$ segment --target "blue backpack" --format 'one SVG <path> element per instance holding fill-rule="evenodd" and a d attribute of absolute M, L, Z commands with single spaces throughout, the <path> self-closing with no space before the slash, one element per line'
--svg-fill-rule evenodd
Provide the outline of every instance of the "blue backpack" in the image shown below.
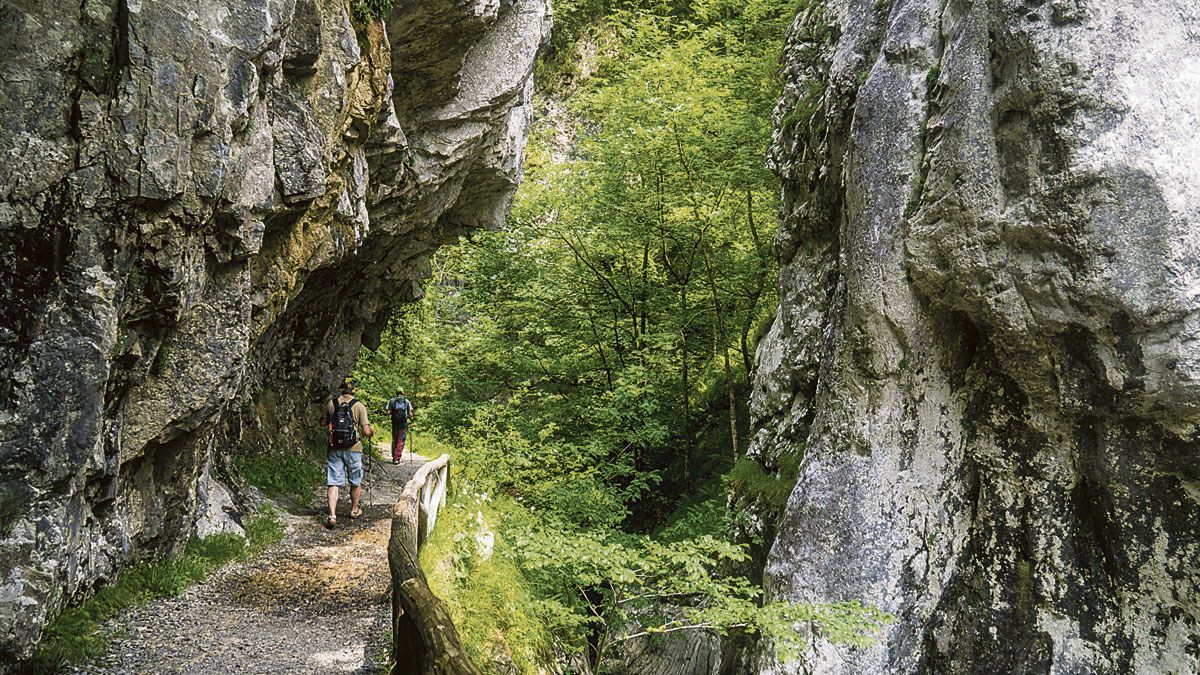
<path fill-rule="evenodd" d="M 408 421 L 408 413 L 411 408 L 411 403 L 401 395 L 390 400 L 387 407 L 393 421 L 399 426 L 406 426 Z"/>

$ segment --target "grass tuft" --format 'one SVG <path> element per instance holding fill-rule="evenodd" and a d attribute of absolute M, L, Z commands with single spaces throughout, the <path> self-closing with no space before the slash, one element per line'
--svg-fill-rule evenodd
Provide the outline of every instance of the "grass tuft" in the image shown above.
<path fill-rule="evenodd" d="M 247 537 L 246 548 L 244 554 L 247 558 L 254 557 L 282 540 L 285 534 L 285 529 L 283 524 L 275 513 L 268 509 L 247 520 L 244 526 Z"/>
<path fill-rule="evenodd" d="M 212 572 L 235 559 L 252 557 L 283 538 L 283 526 L 274 511 L 266 510 L 248 520 L 245 527 L 247 538 L 231 533 L 218 534 L 190 541 L 182 554 L 131 566 L 121 571 L 113 583 L 102 588 L 86 601 L 62 612 L 47 628 L 30 665 L 34 673 L 60 673 L 70 664 L 81 663 L 103 656 L 108 650 L 113 635 L 103 629 L 103 623 L 124 612 L 144 605 L 156 599 L 178 595 L 191 585 L 208 577 Z"/>
<path fill-rule="evenodd" d="M 303 500 L 310 498 L 315 487 L 321 484 L 324 478 L 321 466 L 311 457 L 301 454 L 263 453 L 237 455 L 233 460 L 234 467 L 238 474 L 248 482 L 272 497 L 291 497 Z"/>

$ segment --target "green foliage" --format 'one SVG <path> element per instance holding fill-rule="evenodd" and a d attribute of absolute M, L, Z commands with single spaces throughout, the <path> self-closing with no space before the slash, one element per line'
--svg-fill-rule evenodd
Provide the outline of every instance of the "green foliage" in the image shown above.
<path fill-rule="evenodd" d="M 778 472 L 770 472 L 758 461 L 752 458 L 743 458 L 736 462 L 726 478 L 726 483 L 729 491 L 745 503 L 756 507 L 756 511 L 766 519 L 775 519 L 781 514 L 796 483 L 798 472 L 798 463 L 793 463 Z"/>
<path fill-rule="evenodd" d="M 688 630 L 708 631 L 723 635 L 737 631 L 762 635 L 779 658 L 794 659 L 805 646 L 797 625 L 810 624 L 831 641 L 855 645 L 868 645 L 879 628 L 892 619 L 889 615 L 858 603 L 804 604 L 786 602 L 762 603 L 761 590 L 746 578 L 726 571 L 749 558 L 744 547 L 707 534 L 668 542 L 598 530 L 568 532 L 538 526 L 518 537 L 516 547 L 523 568 L 543 588 L 557 588 L 558 592 L 545 598 L 544 603 L 558 608 L 555 616 L 575 618 L 557 625 L 564 646 L 583 652 L 589 633 L 595 636 L 598 663 L 615 643 L 635 638 Z"/>
<path fill-rule="evenodd" d="M 369 22 L 376 19 L 381 19 L 387 16 L 395 4 L 395 0 L 354 0 L 352 8 L 354 14 L 357 19 L 365 23 Z"/>
<path fill-rule="evenodd" d="M 593 666 L 618 642 L 637 637 L 691 630 L 762 635 L 780 658 L 794 658 L 804 647 L 798 625 L 809 625 L 837 643 L 865 645 L 891 616 L 858 603 L 763 603 L 760 589 L 737 571 L 749 560 L 746 547 L 726 540 L 732 519 L 721 495 L 685 506 L 656 536 L 630 535 L 596 519 L 578 519 L 574 506 L 548 502 L 534 503 L 535 481 L 498 482 L 496 476 L 532 470 L 495 454 L 466 459 L 485 448 L 483 444 L 456 452 L 459 490 L 442 513 L 435 533 L 422 553 L 422 564 L 436 593 L 448 602 L 467 648 L 480 663 L 513 660 L 521 673 L 546 669 L 551 646 L 582 656 L 593 645 Z M 482 480 L 501 493 L 480 492 L 472 480 Z M 491 556 L 482 553 L 484 539 L 491 543 Z M 581 503 L 593 495 L 576 493 Z M 551 471 L 540 480 L 557 480 Z"/>
<path fill-rule="evenodd" d="M 86 601 L 62 612 L 47 628 L 30 665 L 35 672 L 60 672 L 69 664 L 81 663 L 101 656 L 107 652 L 112 635 L 102 629 L 102 624 L 128 610 L 142 606 L 156 599 L 181 594 L 189 585 L 203 580 L 213 571 L 235 559 L 252 557 L 282 539 L 283 527 L 274 512 L 267 510 L 249 519 L 246 524 L 247 539 L 235 534 L 219 534 L 190 541 L 182 554 L 128 567 L 122 570 L 113 583 L 102 588 Z"/>
<path fill-rule="evenodd" d="M 789 112 L 781 122 L 781 129 L 786 133 L 794 133 L 802 125 L 806 125 L 813 134 L 819 135 L 824 129 L 821 119 L 823 115 L 821 104 L 826 91 L 826 84 L 823 80 L 815 79 L 809 79 L 804 82 L 802 95 L 798 98 Z"/>
<path fill-rule="evenodd" d="M 165 371 L 169 361 L 169 357 L 170 349 L 166 343 L 160 343 L 156 352 L 155 357 L 151 365 L 150 372 L 153 375 L 160 375 Z"/>
<path fill-rule="evenodd" d="M 249 483 L 259 488 L 268 495 L 274 497 L 286 496 L 301 500 L 310 499 L 314 488 L 320 485 L 324 476 L 313 446 L 306 454 L 256 453 L 239 454 L 235 456 L 233 462 L 236 472 Z"/>
<path fill-rule="evenodd" d="M 675 516 L 657 533 L 657 538 L 669 542 L 676 542 L 699 536 L 722 536 L 728 533 L 730 528 L 731 515 L 723 495 L 680 508 Z"/>
<path fill-rule="evenodd" d="M 276 514 L 269 507 L 247 520 L 244 524 L 244 529 L 246 533 L 246 542 L 244 556 L 252 558 L 283 540 L 286 533 L 284 526 Z"/>
<path fill-rule="evenodd" d="M 927 71 L 926 84 L 927 89 L 932 90 L 938 83 L 940 76 L 940 66 L 934 65 Z"/>
<path fill-rule="evenodd" d="M 611 458 L 602 444 L 572 444 L 556 439 L 554 427 L 538 430 L 537 440 L 531 440 L 517 429 L 512 407 L 495 405 L 478 408 L 473 416 L 471 426 L 463 432 L 457 467 L 462 480 L 484 493 L 509 497 L 541 513 L 542 517 L 585 527 L 615 527 L 623 521 L 628 513 L 626 505 L 656 482 L 656 474 L 635 471 L 630 454 Z"/>
<path fill-rule="evenodd" d="M 421 562 L 433 592 L 446 602 L 466 649 L 476 663 L 511 662 L 518 673 L 545 673 L 553 662 L 551 622 L 539 611 L 541 606 L 527 580 L 514 561 L 505 538 L 497 533 L 507 521 L 521 517 L 522 509 L 510 500 L 485 498 L 481 495 L 456 494 L 440 512 L 438 525 L 422 550 Z M 490 554 L 484 547 L 490 538 Z"/>
<path fill-rule="evenodd" d="M 396 387 L 403 387 L 417 407 L 417 428 L 507 463 L 499 448 L 537 448 L 533 464 L 564 463 L 569 469 L 529 500 L 564 514 L 568 503 L 602 503 L 600 522 L 623 510 L 633 521 L 669 513 L 680 495 L 729 467 L 735 451 L 730 441 L 718 462 L 706 455 L 714 436 L 729 439 L 729 389 L 745 390 L 757 336 L 774 311 L 775 265 L 770 249 L 777 203 L 777 182 L 764 167 L 763 154 L 771 134 L 771 111 L 780 89 L 777 77 L 779 46 L 794 7 L 777 1 L 602 2 L 582 0 L 556 5 L 556 43 L 564 50 L 589 40 L 604 47 L 590 51 L 587 78 L 575 82 L 560 119 L 538 123 L 530 143 L 525 176 L 504 231 L 473 233 L 471 242 L 438 254 L 424 302 L 402 308 L 392 319 L 377 348 L 364 353 L 356 368 L 361 398 L 376 417 Z M 500 466 L 522 480 L 537 478 L 530 467 Z M 516 490 L 514 477 L 501 490 Z"/>
<path fill-rule="evenodd" d="M 481 232 L 436 256 L 424 300 L 395 312 L 376 349 L 364 352 L 356 366 L 360 398 L 381 421 L 384 402 L 401 386 L 416 405 L 420 453 L 433 457 L 451 442 L 458 490 L 421 558 L 437 593 L 447 600 L 472 655 L 484 663 L 511 659 L 524 672 L 547 669 L 548 645 L 580 654 L 597 634 L 604 650 L 626 637 L 689 630 L 763 634 L 782 655 L 798 650 L 797 624 L 809 623 L 841 643 L 866 640 L 885 617 L 856 605 L 766 604 L 746 575 L 750 555 L 728 539 L 751 509 L 779 510 L 794 484 L 794 469 L 733 462 L 745 449 L 747 413 L 736 401 L 746 391 L 756 342 L 775 312 L 776 271 L 772 248 L 779 184 L 763 165 L 779 89 L 779 47 L 797 7 L 777 0 L 566 0 L 555 4 L 556 29 L 536 83 L 551 96 L 536 103 L 549 113 L 532 130 L 524 179 L 503 230 Z M 819 76 L 809 84 L 785 124 L 820 134 L 828 91 Z M 803 1 L 813 51 L 825 49 L 835 35 L 818 0 Z M 476 542 L 489 533 L 496 544 L 491 557 L 481 554 Z"/>
<path fill-rule="evenodd" d="M 453 496 L 439 516 L 439 525 L 421 553 L 422 566 L 436 595 L 446 601 L 467 650 L 478 663 L 513 662 L 520 673 L 544 672 L 554 664 L 554 649 L 583 656 L 591 645 L 598 649 L 598 661 L 618 642 L 642 636 L 692 630 L 762 634 L 780 658 L 794 658 L 804 646 L 798 625 L 810 625 L 834 642 L 862 646 L 870 643 L 874 634 L 892 617 L 856 602 L 805 604 L 783 602 L 763 603 L 760 589 L 732 570 L 747 560 L 746 548 L 700 530 L 722 530 L 722 517 L 713 499 L 697 505 L 658 538 L 630 535 L 608 528 L 576 529 L 561 523 L 550 525 L 540 513 L 509 498 L 478 493 L 470 486 Z"/>

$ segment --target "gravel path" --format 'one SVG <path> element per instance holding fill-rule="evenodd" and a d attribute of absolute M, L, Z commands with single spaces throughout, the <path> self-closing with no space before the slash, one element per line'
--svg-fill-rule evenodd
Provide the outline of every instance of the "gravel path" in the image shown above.
<path fill-rule="evenodd" d="M 76 672 L 89 673 L 385 673 L 390 637 L 389 578 L 386 549 L 390 528 L 391 508 L 404 484 L 426 460 L 408 455 L 400 465 L 375 461 L 364 482 L 364 517 L 350 522 L 347 494 L 343 491 L 337 526 L 332 532 L 323 526 L 324 488 L 314 495 L 311 508 L 280 512 L 288 532 L 283 542 L 250 561 L 233 563 L 176 598 L 160 600 L 123 616 L 111 626 L 118 634 L 107 657 Z"/>

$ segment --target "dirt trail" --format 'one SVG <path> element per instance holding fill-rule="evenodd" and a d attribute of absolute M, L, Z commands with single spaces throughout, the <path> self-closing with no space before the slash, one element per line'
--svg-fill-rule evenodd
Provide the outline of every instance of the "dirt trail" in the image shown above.
<path fill-rule="evenodd" d="M 178 597 L 157 601 L 124 616 L 113 625 L 119 633 L 107 657 L 80 670 L 85 673 L 383 673 L 389 644 L 390 609 L 386 545 L 390 530 L 390 510 L 404 485 L 426 459 L 407 455 L 401 465 L 374 461 L 365 480 L 364 516 L 353 522 L 348 518 L 349 506 L 344 489 L 335 530 L 323 527 L 324 489 L 314 496 L 311 510 L 280 514 L 288 530 L 285 540 L 252 561 L 233 563 Z"/>

